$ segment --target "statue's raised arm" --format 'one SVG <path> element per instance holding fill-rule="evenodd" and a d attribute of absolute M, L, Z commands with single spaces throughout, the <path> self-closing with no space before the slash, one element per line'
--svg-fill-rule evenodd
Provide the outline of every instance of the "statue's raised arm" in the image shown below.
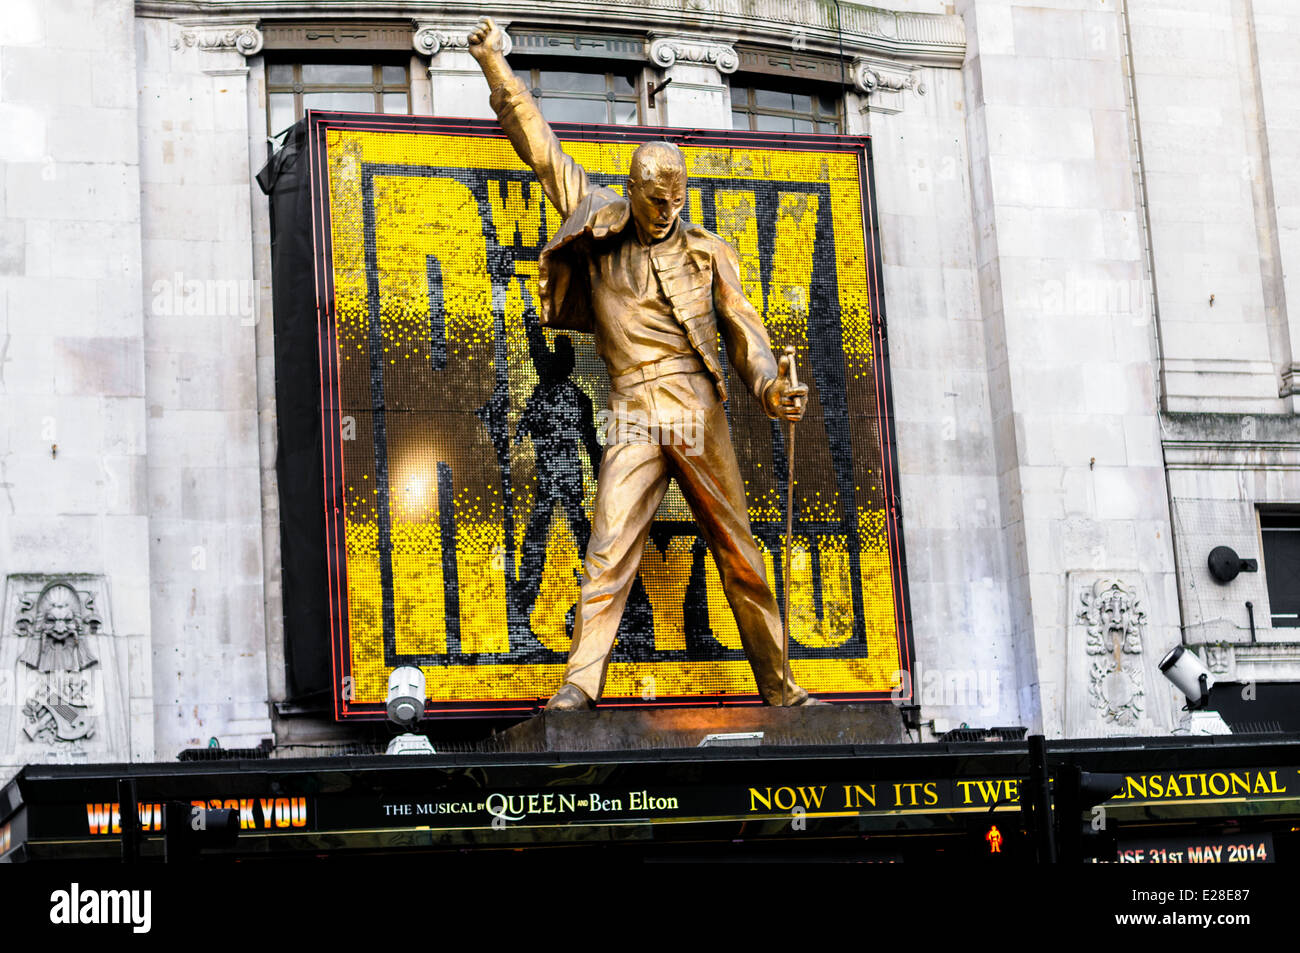
<path fill-rule="evenodd" d="M 552 204 L 566 218 L 591 188 L 584 169 L 562 151 L 556 138 L 526 86 L 511 70 L 504 57 L 502 31 L 490 17 L 483 17 L 468 36 L 469 50 L 482 69 L 491 91 L 490 101 L 501 125 L 519 157 L 533 170 Z"/>

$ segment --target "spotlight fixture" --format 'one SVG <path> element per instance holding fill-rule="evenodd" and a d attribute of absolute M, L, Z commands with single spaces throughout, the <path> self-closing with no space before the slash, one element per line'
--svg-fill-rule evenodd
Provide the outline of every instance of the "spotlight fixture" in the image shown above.
<path fill-rule="evenodd" d="M 1185 708 L 1188 713 L 1173 734 L 1214 735 L 1232 734 L 1231 730 L 1220 714 L 1210 707 L 1210 694 L 1215 682 L 1214 677 L 1194 653 L 1179 645 L 1167 654 L 1159 663 L 1160 672 L 1175 685 L 1188 699 Z"/>
<path fill-rule="evenodd" d="M 1229 546 L 1219 546 L 1210 551 L 1207 562 L 1210 573 L 1218 581 L 1225 584 L 1232 581 L 1241 572 L 1257 572 L 1259 567 L 1256 559 L 1243 559 Z"/>
<path fill-rule="evenodd" d="M 1202 709 L 1208 706 L 1210 689 L 1214 686 L 1214 677 L 1195 654 L 1187 650 L 1185 646 L 1179 645 L 1169 652 L 1159 663 L 1160 672 L 1175 685 L 1187 698 L 1187 709 L 1192 710 Z"/>
<path fill-rule="evenodd" d="M 427 738 L 413 731 L 422 716 L 425 702 L 425 680 L 422 670 L 414 666 L 402 666 L 393 670 L 389 677 L 387 699 L 387 714 L 389 721 L 406 731 L 391 740 L 386 750 L 386 754 L 435 754 L 435 750 Z"/>

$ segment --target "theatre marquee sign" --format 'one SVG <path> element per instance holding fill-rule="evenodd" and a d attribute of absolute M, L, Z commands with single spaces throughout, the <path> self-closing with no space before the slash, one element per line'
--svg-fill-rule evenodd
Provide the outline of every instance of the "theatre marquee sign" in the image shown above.
<path fill-rule="evenodd" d="M 653 786 L 591 785 L 575 780 L 528 789 L 502 788 L 483 790 L 466 775 L 454 775 L 425 795 L 393 797 L 319 796 L 195 798 L 193 806 L 238 810 L 242 829 L 250 833 L 286 833 L 348 829 L 456 829 L 605 824 L 675 823 L 708 820 L 749 820 L 913 814 L 960 814 L 1019 810 L 1025 779 L 1010 777 L 875 780 L 833 779 L 793 779 L 788 783 Z M 1263 768 L 1212 772 L 1126 774 L 1124 791 L 1106 803 L 1122 820 L 1125 809 L 1172 803 L 1210 805 L 1229 802 L 1300 802 L 1300 768 Z M 79 835 L 116 836 L 121 833 L 119 804 L 90 801 L 84 805 Z M 162 804 L 143 802 L 137 805 L 143 832 L 163 831 Z"/>

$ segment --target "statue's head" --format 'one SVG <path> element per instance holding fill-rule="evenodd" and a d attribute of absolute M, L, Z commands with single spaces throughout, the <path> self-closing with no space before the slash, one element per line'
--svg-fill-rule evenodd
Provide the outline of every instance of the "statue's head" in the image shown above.
<path fill-rule="evenodd" d="M 627 187 L 627 196 L 639 236 L 646 241 L 659 241 L 669 234 L 685 202 L 687 177 L 684 157 L 679 149 L 671 143 L 659 141 L 643 143 L 633 152 Z"/>

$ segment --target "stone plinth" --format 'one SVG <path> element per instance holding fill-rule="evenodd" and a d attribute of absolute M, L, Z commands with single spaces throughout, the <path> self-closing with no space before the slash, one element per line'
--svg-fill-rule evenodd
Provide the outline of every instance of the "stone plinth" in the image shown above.
<path fill-rule="evenodd" d="M 906 742 L 899 710 L 889 703 L 814 706 L 810 708 L 777 708 L 762 706 L 694 708 L 606 708 L 577 712 L 544 712 L 498 736 L 503 749 L 517 751 L 609 751 L 652 748 L 694 748 L 709 734 L 762 733 L 761 746 L 864 744 L 893 744 Z"/>

